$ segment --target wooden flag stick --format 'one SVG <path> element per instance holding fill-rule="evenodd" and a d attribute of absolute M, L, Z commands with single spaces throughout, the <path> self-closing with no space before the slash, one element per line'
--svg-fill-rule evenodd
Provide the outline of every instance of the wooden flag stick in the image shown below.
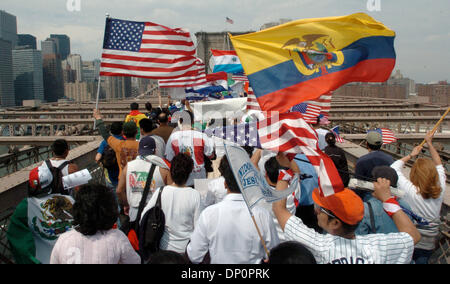
<path fill-rule="evenodd" d="M 253 221 L 259 236 L 261 242 L 267 255 L 268 258 L 269 256 L 269 252 L 267 248 L 264 240 L 263 239 L 258 226 L 255 219 L 253 214 L 251 212 L 251 217 Z"/>
<path fill-rule="evenodd" d="M 450 107 L 448 107 L 446 111 L 440 119 L 436 124 L 432 130 L 432 134 L 434 134 L 437 129 L 446 116 L 450 111 Z M 425 138 L 419 146 L 423 146 L 426 142 Z"/>

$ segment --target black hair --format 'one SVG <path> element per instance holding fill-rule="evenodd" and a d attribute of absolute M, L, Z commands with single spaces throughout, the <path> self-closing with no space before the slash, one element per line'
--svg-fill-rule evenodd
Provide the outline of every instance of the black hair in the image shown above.
<path fill-rule="evenodd" d="M 380 150 L 382 146 L 382 144 L 378 145 L 374 145 L 367 142 L 367 144 L 366 142 L 368 148 L 374 151 Z"/>
<path fill-rule="evenodd" d="M 116 222 L 119 215 L 117 202 L 113 191 L 105 186 L 100 184 L 89 184 L 81 187 L 75 194 L 75 202 L 73 206 L 73 216 L 75 229 L 83 235 L 94 235 L 99 231 L 106 231 L 111 229 Z"/>
<path fill-rule="evenodd" d="M 134 102 L 130 104 L 130 109 L 133 110 L 138 110 L 139 108 L 139 104 L 135 102 Z"/>
<path fill-rule="evenodd" d="M 145 103 L 145 107 L 148 111 L 152 111 L 152 104 L 150 102 L 146 102 L 148 103 Z"/>
<path fill-rule="evenodd" d="M 230 192 L 237 193 L 241 193 L 240 189 L 232 171 L 227 158 L 226 156 L 223 156 L 218 169 L 221 174 L 224 178 Z"/>
<path fill-rule="evenodd" d="M 149 133 L 155 129 L 156 128 L 152 120 L 145 118 L 144 118 L 139 121 L 140 128 L 146 133 Z"/>
<path fill-rule="evenodd" d="M 334 134 L 330 132 L 329 132 L 325 135 L 325 139 L 328 145 L 331 146 L 335 146 L 336 142 L 336 138 Z"/>
<path fill-rule="evenodd" d="M 250 158 L 251 158 L 255 147 L 250 146 L 246 145 L 247 146 L 242 146 L 242 148 L 246 151 Z"/>
<path fill-rule="evenodd" d="M 336 219 L 340 221 L 342 225 L 342 230 L 344 235 L 353 234 L 356 230 L 359 225 L 359 221 L 357 224 L 351 225 L 343 221 L 335 215 L 332 211 L 325 208 L 322 208 L 330 214 L 334 216 L 335 217 L 332 217 L 327 214 L 326 214 L 328 219 L 327 222 L 329 222 L 333 219 Z"/>
<path fill-rule="evenodd" d="M 113 122 L 111 126 L 110 131 L 113 135 L 121 135 L 123 130 L 123 122 L 120 122 L 116 121 L 118 122 Z"/>
<path fill-rule="evenodd" d="M 161 123 L 167 123 L 168 121 L 168 114 L 164 112 L 162 112 L 158 115 L 157 120 Z"/>
<path fill-rule="evenodd" d="M 180 186 L 186 184 L 187 181 L 193 169 L 194 165 L 192 158 L 188 155 L 184 153 L 180 153 L 174 157 L 171 162 L 170 172 L 171 174 L 172 179 L 175 183 L 175 184 Z"/>
<path fill-rule="evenodd" d="M 145 263 L 150 264 L 189 264 L 188 260 L 181 254 L 174 251 L 164 250 L 151 254 L 149 260 Z"/>
<path fill-rule="evenodd" d="M 124 134 L 126 138 L 135 138 L 137 134 L 138 130 L 137 126 L 133 132 L 128 131 L 130 130 L 128 129 L 123 131 L 123 135 Z M 133 122 L 133 123 L 135 122 L 131 121 L 129 122 Z M 127 123 L 129 123 L 128 121 Z"/>
<path fill-rule="evenodd" d="M 187 112 L 189 114 L 190 118 L 190 124 L 193 125 L 194 121 L 194 116 L 192 112 L 188 110 L 184 111 Z M 183 125 L 186 124 L 188 123 L 186 121 L 186 123 L 184 122 L 182 117 L 181 116 L 179 120 Z"/>
<path fill-rule="evenodd" d="M 279 174 L 279 170 L 282 169 L 275 156 L 273 156 L 265 162 L 264 167 L 266 171 L 268 177 L 271 182 L 275 184 L 277 183 Z"/>
<path fill-rule="evenodd" d="M 288 241 L 282 243 L 271 249 L 269 256 L 269 264 L 315 264 L 317 263 L 312 253 L 302 244 L 296 241 Z"/>
<path fill-rule="evenodd" d="M 63 156 L 69 149 L 69 146 L 66 140 L 64 139 L 56 139 L 51 146 L 51 148 L 54 154 L 59 157 Z"/>

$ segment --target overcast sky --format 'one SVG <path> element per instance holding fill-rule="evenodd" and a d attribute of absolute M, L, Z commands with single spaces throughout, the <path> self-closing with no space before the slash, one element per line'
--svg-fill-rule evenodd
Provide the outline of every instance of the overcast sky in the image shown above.
<path fill-rule="evenodd" d="M 108 13 L 114 18 L 142 21 L 149 21 L 173 28 L 180 27 L 188 29 L 193 36 L 198 31 L 216 32 L 227 31 L 236 32 L 258 30 L 265 23 L 277 21 L 281 18 L 295 19 L 346 15 L 357 12 L 365 12 L 384 24 L 396 32 L 395 46 L 397 55 L 396 69 L 400 69 L 404 75 L 421 83 L 442 80 L 450 81 L 450 1 L 446 0 L 424 1 L 420 0 L 248 0 L 73 0 L 1 0 L 0 9 L 17 16 L 18 33 L 31 34 L 37 38 L 39 44 L 51 34 L 67 34 L 71 39 L 72 53 L 82 54 L 83 61 L 100 58 L 104 29 L 105 14 Z M 67 2 L 75 2 L 80 1 L 80 11 L 68 11 Z M 369 11 L 367 7 L 367 1 L 380 1 L 380 12 L 373 8 Z M 225 17 L 233 18 L 234 24 L 226 24 Z"/>

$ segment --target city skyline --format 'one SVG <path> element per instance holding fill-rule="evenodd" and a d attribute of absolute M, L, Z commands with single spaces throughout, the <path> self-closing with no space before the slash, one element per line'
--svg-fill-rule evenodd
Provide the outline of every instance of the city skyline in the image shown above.
<path fill-rule="evenodd" d="M 193 36 L 197 31 L 215 32 L 227 31 L 238 32 L 259 29 L 263 24 L 285 18 L 293 20 L 307 18 L 345 15 L 357 12 L 365 12 L 396 32 L 395 46 L 397 54 L 397 62 L 395 70 L 400 69 L 405 76 L 421 83 L 426 83 L 444 80 L 450 81 L 450 77 L 447 66 L 450 61 L 450 55 L 445 51 L 445 47 L 450 45 L 450 2 L 442 0 L 435 0 L 433 4 L 422 1 L 409 1 L 403 0 L 393 1 L 377 0 L 380 4 L 379 10 L 368 11 L 368 0 L 350 0 L 346 1 L 328 0 L 315 1 L 309 0 L 287 0 L 277 4 L 270 0 L 224 1 L 220 0 L 209 2 L 201 0 L 195 1 L 179 0 L 153 1 L 135 0 L 126 2 L 120 1 L 53 0 L 43 1 L 4 0 L 0 8 L 18 17 L 18 34 L 33 34 L 38 40 L 39 44 L 51 34 L 67 34 L 71 39 L 73 53 L 79 54 L 86 60 L 90 61 L 100 57 L 104 30 L 105 13 L 109 13 L 111 17 L 139 21 L 150 21 L 173 28 L 180 27 L 188 29 Z M 67 2 L 75 3 L 80 2 L 80 11 L 68 9 Z M 234 24 L 226 23 L 226 17 L 232 18 Z"/>

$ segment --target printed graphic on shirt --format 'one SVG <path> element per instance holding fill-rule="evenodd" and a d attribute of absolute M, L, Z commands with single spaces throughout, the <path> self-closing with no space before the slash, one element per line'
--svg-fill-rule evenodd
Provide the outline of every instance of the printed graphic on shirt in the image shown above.
<path fill-rule="evenodd" d="M 192 157 L 193 150 L 192 147 L 187 146 L 183 145 L 180 148 L 180 153 L 182 153 L 186 154 L 191 157 Z"/>
<path fill-rule="evenodd" d="M 363 258 L 358 257 L 354 259 L 353 257 L 349 257 L 348 259 L 345 257 L 344 257 L 337 259 L 333 260 L 329 263 L 327 264 L 365 264 L 365 262 Z"/>
<path fill-rule="evenodd" d="M 43 239 L 50 240 L 56 240 L 59 235 L 67 231 L 71 228 L 73 223 L 72 210 L 72 202 L 67 198 L 63 196 L 54 196 L 37 204 L 29 203 L 29 211 L 32 215 L 31 222 L 34 231 L 40 235 Z"/>
<path fill-rule="evenodd" d="M 143 192 L 147 179 L 148 175 L 148 172 L 140 172 L 134 171 L 129 174 L 129 185 L 131 189 L 131 192 Z M 150 188 L 153 192 L 156 187 L 156 182 L 153 178 L 150 185 Z"/>
<path fill-rule="evenodd" d="M 129 148 L 123 147 L 120 152 L 120 164 L 123 169 L 127 164 L 129 162 L 133 160 L 137 157 L 138 153 L 136 149 Z"/>

